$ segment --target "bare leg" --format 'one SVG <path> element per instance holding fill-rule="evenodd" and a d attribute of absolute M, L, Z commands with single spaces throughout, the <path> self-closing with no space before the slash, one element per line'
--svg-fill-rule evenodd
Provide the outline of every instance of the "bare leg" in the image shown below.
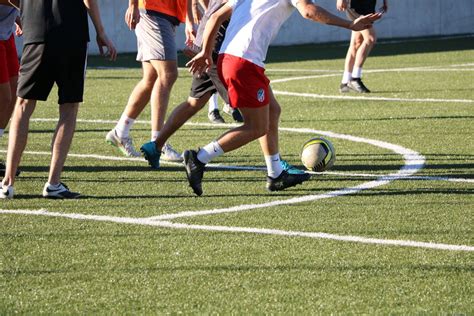
<path fill-rule="evenodd" d="M 130 96 L 126 107 L 124 111 L 124 114 L 131 118 L 136 119 L 141 113 L 148 103 L 150 99 L 152 93 L 153 87 L 157 78 L 157 74 L 151 63 L 143 62 L 142 64 L 143 74 L 143 78 L 137 84 L 134 88 Z"/>
<path fill-rule="evenodd" d="M 7 126 L 10 119 L 15 106 L 16 100 L 16 93 L 18 76 L 15 76 L 9 79 L 11 80 L 8 83 L 0 84 L 0 129 L 5 129 Z"/>
<path fill-rule="evenodd" d="M 376 35 L 374 27 L 367 29 L 359 32 L 363 38 L 363 41 L 357 51 L 354 63 L 354 67 L 357 67 L 362 68 L 370 52 L 374 46 L 376 41 Z"/>
<path fill-rule="evenodd" d="M 16 172 L 21 159 L 22 154 L 26 146 L 28 134 L 30 118 L 36 106 L 36 100 L 30 100 L 18 98 L 13 114 L 9 135 L 9 142 L 7 156 L 5 175 L 2 183 L 5 185 L 14 185 Z"/>
<path fill-rule="evenodd" d="M 268 104 L 264 106 L 256 108 L 239 108 L 244 117 L 244 123 L 240 126 L 230 130 L 222 135 L 218 140 L 218 142 L 224 152 L 228 152 L 241 147 L 246 144 L 263 136 L 268 132 L 270 124 L 269 119 L 270 116 L 269 111 L 270 106 Z"/>
<path fill-rule="evenodd" d="M 363 37 L 361 33 L 361 32 L 352 31 L 351 34 L 351 38 L 350 45 L 347 52 L 345 60 L 344 71 L 347 72 L 352 73 L 357 53 L 358 50 L 363 41 Z"/>
<path fill-rule="evenodd" d="M 199 99 L 197 99 L 190 97 L 189 96 L 187 101 L 182 103 L 173 110 L 166 121 L 161 130 L 159 135 L 155 141 L 157 149 L 160 150 L 171 136 L 187 121 L 193 116 L 200 110 L 201 110 L 208 101 L 211 96 L 210 91 Z"/>
<path fill-rule="evenodd" d="M 177 61 L 166 61 L 152 60 L 151 63 L 155 70 L 158 76 L 157 80 L 155 82 L 151 95 L 151 107 L 152 127 L 152 131 L 160 131 L 164 123 L 171 90 L 178 76 L 177 65 Z"/>
<path fill-rule="evenodd" d="M 59 106 L 59 120 L 52 141 L 52 155 L 48 182 L 53 185 L 60 183 L 60 176 L 71 145 L 75 130 L 77 114 L 79 105 L 78 103 L 67 103 Z"/>
<path fill-rule="evenodd" d="M 269 90 L 270 94 L 269 115 L 269 128 L 267 134 L 259 138 L 260 145 L 263 153 L 266 156 L 270 156 L 279 153 L 279 148 L 278 141 L 279 143 L 278 131 L 279 121 L 281 112 L 281 108 L 273 93 L 271 87 Z"/>

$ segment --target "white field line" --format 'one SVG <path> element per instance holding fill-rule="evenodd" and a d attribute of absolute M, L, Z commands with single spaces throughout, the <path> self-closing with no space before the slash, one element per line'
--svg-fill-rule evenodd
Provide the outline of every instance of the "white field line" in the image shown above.
<path fill-rule="evenodd" d="M 445 103 L 474 103 L 474 100 L 466 99 L 438 99 L 428 98 L 424 99 L 418 98 L 403 98 L 381 97 L 375 97 L 353 96 L 329 95 L 325 95 L 310 93 L 299 93 L 283 91 L 273 90 L 273 93 L 277 95 L 295 96 L 322 99 L 328 99 L 351 100 L 355 100 L 378 101 L 415 102 L 422 102 Z"/>
<path fill-rule="evenodd" d="M 320 232 L 311 232 L 289 231 L 273 229 L 223 226 L 194 225 L 179 223 L 174 223 L 167 221 L 155 221 L 149 219 L 95 215 L 51 212 L 44 210 L 0 210 L 0 214 L 21 215 L 30 215 L 67 218 L 77 220 L 88 220 L 126 224 L 145 225 L 165 228 L 210 231 L 223 232 L 246 233 L 272 235 L 294 237 L 303 237 L 317 239 L 323 239 L 347 242 L 392 246 L 414 247 L 419 248 L 443 250 L 456 251 L 465 251 L 470 252 L 474 251 L 474 247 L 466 245 L 457 245 L 406 240 L 381 239 L 347 235 L 339 235 Z"/>

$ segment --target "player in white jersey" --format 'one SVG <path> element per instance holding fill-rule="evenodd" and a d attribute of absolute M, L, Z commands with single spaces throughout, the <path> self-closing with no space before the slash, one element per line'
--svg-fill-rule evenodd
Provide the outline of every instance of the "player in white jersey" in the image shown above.
<path fill-rule="evenodd" d="M 226 36 L 221 48 L 218 63 L 219 75 L 227 87 L 231 106 L 239 109 L 244 117 L 244 124 L 228 131 L 217 139 L 197 151 L 189 150 L 184 152 L 185 167 L 189 183 L 195 194 L 202 195 L 202 181 L 205 165 L 214 158 L 240 147 L 258 138 L 265 157 L 268 172 L 267 181 L 267 189 L 271 191 L 283 190 L 309 180 L 310 174 L 289 174 L 281 168 L 278 144 L 278 120 L 281 109 L 270 88 L 268 79 L 264 73 L 264 63 L 269 45 L 281 26 L 296 8 L 304 18 L 325 24 L 334 25 L 353 30 L 361 30 L 371 27 L 372 23 L 380 18 L 381 14 L 372 14 L 350 21 L 338 17 L 316 5 L 310 0 L 230 0 L 212 16 L 206 26 L 203 42 L 203 50 L 188 63 L 191 73 L 204 73 L 212 64 L 212 47 L 219 25 L 232 14 L 232 18 L 227 30 Z"/>

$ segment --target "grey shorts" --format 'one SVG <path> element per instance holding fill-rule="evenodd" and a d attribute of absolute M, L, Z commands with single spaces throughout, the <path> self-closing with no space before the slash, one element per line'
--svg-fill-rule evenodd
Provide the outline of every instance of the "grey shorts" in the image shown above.
<path fill-rule="evenodd" d="M 227 90 L 221 81 L 218 75 L 217 71 L 217 67 L 215 63 L 210 68 L 209 72 L 203 73 L 201 76 L 193 75 L 193 78 L 190 93 L 190 97 L 197 99 L 199 99 L 209 92 L 213 93 L 218 92 L 220 96 L 221 96 L 225 103 L 229 103 Z"/>
<path fill-rule="evenodd" d="M 137 39 L 137 45 L 138 51 L 136 61 L 146 62 L 152 60 L 177 60 L 177 52 L 175 40 L 176 28 L 171 22 L 164 18 L 144 13 L 140 13 L 140 21 L 137 25 L 135 31 Z"/>

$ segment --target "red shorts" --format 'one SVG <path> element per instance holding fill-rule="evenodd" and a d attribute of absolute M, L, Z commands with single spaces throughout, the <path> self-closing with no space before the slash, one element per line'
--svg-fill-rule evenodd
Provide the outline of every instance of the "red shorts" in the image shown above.
<path fill-rule="evenodd" d="M 14 36 L 13 35 L 7 40 L 0 40 L 0 85 L 9 82 L 12 77 L 18 76 L 19 72 L 19 67 L 18 56 L 15 44 Z"/>
<path fill-rule="evenodd" d="M 242 58 L 227 54 L 220 54 L 218 60 L 218 71 L 220 79 L 224 84 L 228 92 L 230 104 L 233 108 L 256 108 L 268 105 L 269 103 L 269 85 L 270 81 L 264 74 L 265 69 L 256 65 L 253 63 Z"/>

